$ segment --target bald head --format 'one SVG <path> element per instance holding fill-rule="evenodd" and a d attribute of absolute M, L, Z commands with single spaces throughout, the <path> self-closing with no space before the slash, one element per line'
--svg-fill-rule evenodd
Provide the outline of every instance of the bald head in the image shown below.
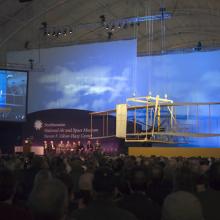
<path fill-rule="evenodd" d="M 210 187 L 216 190 L 220 191 L 220 161 L 213 163 L 210 168 L 209 171 L 209 183 Z"/>
<path fill-rule="evenodd" d="M 43 220 L 45 219 L 49 220 L 51 219 L 55 220 L 59 220 L 63 218 L 65 215 L 67 207 L 68 201 L 68 194 L 66 186 L 60 181 L 56 179 L 51 179 L 53 180 L 49 180 L 45 181 L 41 184 L 36 185 L 32 191 L 29 198 L 29 205 L 33 213 L 34 217 L 34 219 L 38 220 L 39 219 Z"/>

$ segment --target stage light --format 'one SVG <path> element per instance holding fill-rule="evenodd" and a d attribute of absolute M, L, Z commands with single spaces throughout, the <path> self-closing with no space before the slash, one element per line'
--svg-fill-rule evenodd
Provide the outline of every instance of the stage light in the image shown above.
<path fill-rule="evenodd" d="M 110 40 L 112 37 L 113 33 L 112 32 L 108 32 L 108 39 Z"/>
<path fill-rule="evenodd" d="M 106 20 L 105 15 L 101 15 L 99 18 L 101 19 L 101 23 L 104 24 Z"/>
<path fill-rule="evenodd" d="M 67 31 L 65 29 L 63 32 L 64 37 L 65 36 L 67 35 Z"/>
<path fill-rule="evenodd" d="M 54 30 L 52 36 L 56 37 L 54 36 L 56 36 L 56 32 Z"/>
<path fill-rule="evenodd" d="M 101 23 L 102 27 L 108 30 L 110 29 L 112 33 L 117 27 L 118 29 L 123 28 L 125 29 L 129 27 L 127 26 L 134 27 L 135 25 L 139 26 L 141 22 L 150 21 L 155 21 L 160 20 L 169 19 L 173 16 L 170 12 L 166 12 L 166 8 L 160 8 L 160 12 L 159 14 L 151 15 L 140 17 L 133 17 L 116 19 L 106 22 L 106 18 L 104 14 L 99 16 L 100 22 L 90 23 L 86 23 L 77 25 L 76 27 L 71 25 L 57 26 L 58 27 L 52 26 L 48 27 L 47 22 L 42 22 L 41 25 L 41 32 L 43 29 L 45 36 L 49 36 L 48 32 L 48 28 L 51 32 L 50 35 L 56 36 L 57 37 L 62 34 L 66 35 L 67 34 L 72 34 L 73 32 L 73 28 L 76 29 L 81 28 L 79 29 L 91 27 L 94 28 L 100 27 Z M 52 29 L 53 30 L 57 33 L 54 35 L 52 33 Z M 66 29 L 66 34 L 62 31 Z"/>
<path fill-rule="evenodd" d="M 125 23 L 123 27 L 125 30 L 127 27 L 127 23 Z"/>
<path fill-rule="evenodd" d="M 101 21 L 103 21 L 104 23 L 105 19 L 105 15 L 101 15 L 100 17 Z"/>
<path fill-rule="evenodd" d="M 49 36 L 52 34 L 49 32 L 46 34 Z"/>
<path fill-rule="evenodd" d="M 201 41 L 198 41 L 196 49 L 197 51 L 201 51 L 202 47 L 202 45 Z"/>

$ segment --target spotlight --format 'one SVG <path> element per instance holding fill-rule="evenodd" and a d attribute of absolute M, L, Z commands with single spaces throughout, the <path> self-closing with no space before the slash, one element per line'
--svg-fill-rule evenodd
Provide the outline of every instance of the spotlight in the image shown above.
<path fill-rule="evenodd" d="M 127 27 L 127 23 L 125 23 L 123 27 L 125 30 Z"/>
<path fill-rule="evenodd" d="M 105 28 L 107 31 L 109 29 L 109 25 L 106 25 Z"/>
<path fill-rule="evenodd" d="M 111 30 L 112 31 L 116 30 L 115 29 L 115 25 L 112 25 Z"/>
<path fill-rule="evenodd" d="M 52 34 L 49 32 L 47 32 L 47 36 L 50 36 Z"/>
<path fill-rule="evenodd" d="M 67 31 L 65 29 L 63 32 L 64 37 L 65 36 L 67 35 Z"/>
<path fill-rule="evenodd" d="M 118 26 L 119 30 L 121 28 L 121 24 L 119 22 Z"/>
<path fill-rule="evenodd" d="M 61 31 L 58 31 L 58 35 L 61 35 L 62 34 Z"/>
<path fill-rule="evenodd" d="M 105 15 L 100 15 L 100 17 L 99 17 L 101 20 L 101 22 L 105 22 L 106 20 Z"/>
<path fill-rule="evenodd" d="M 110 40 L 112 37 L 113 33 L 112 32 L 108 32 L 108 39 Z"/>
<path fill-rule="evenodd" d="M 42 22 L 41 24 L 43 29 L 46 29 L 47 27 L 47 22 Z"/>
<path fill-rule="evenodd" d="M 102 26 L 104 26 L 106 21 L 105 15 L 102 15 L 98 18 L 100 18 Z"/>
<path fill-rule="evenodd" d="M 69 32 L 71 35 L 73 31 L 72 30 L 71 28 L 69 31 Z"/>
<path fill-rule="evenodd" d="M 197 45 L 195 49 L 197 51 L 201 51 L 202 47 L 202 45 L 201 41 L 198 41 Z"/>
<path fill-rule="evenodd" d="M 56 36 L 56 32 L 54 31 L 53 30 L 52 36 L 56 37 L 54 36 Z"/>

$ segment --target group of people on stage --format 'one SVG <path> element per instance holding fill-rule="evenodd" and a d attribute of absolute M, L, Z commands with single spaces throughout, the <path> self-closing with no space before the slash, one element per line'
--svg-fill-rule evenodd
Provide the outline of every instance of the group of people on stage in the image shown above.
<path fill-rule="evenodd" d="M 99 141 L 97 139 L 94 144 L 89 139 L 86 144 L 85 146 L 79 139 L 77 142 L 73 141 L 74 142 L 69 141 L 69 140 L 65 142 L 62 140 L 58 143 L 56 144 L 53 140 L 49 141 L 46 141 L 46 139 L 43 143 L 45 153 L 53 152 L 60 153 L 64 153 L 73 152 L 77 153 L 94 152 L 101 152 L 101 145 Z"/>

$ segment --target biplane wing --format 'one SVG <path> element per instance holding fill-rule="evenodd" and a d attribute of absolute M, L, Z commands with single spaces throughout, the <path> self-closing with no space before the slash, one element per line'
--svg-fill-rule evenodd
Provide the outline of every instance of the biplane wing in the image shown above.
<path fill-rule="evenodd" d="M 198 128 L 199 114 L 199 106 L 207 107 L 208 116 L 210 120 L 211 116 L 211 106 L 220 106 L 220 102 L 174 102 L 165 98 L 148 96 L 144 97 L 135 97 L 127 99 L 127 103 L 122 105 L 126 106 L 126 110 L 118 115 L 116 109 L 100 112 L 95 112 L 91 113 L 91 130 L 92 132 L 92 120 L 95 120 L 95 116 L 102 116 L 107 123 L 103 122 L 103 125 L 108 126 L 108 115 L 114 115 L 116 123 L 117 121 L 121 121 L 117 119 L 123 115 L 123 120 L 125 120 L 130 124 L 133 123 L 133 129 L 128 130 L 127 126 L 120 129 L 124 129 L 124 138 L 126 142 L 141 142 L 164 143 L 179 143 L 176 139 L 181 137 L 186 139 L 191 137 L 194 138 L 198 138 L 219 137 L 220 135 L 217 131 L 211 132 L 205 131 L 189 130 L 181 128 L 183 120 L 181 121 L 178 117 L 177 110 L 182 107 L 192 108 L 191 107 L 195 106 L 196 108 L 193 113 L 195 116 L 194 123 Z M 141 109 L 142 113 L 141 120 L 143 121 L 139 123 L 140 120 L 137 120 L 139 114 Z M 139 130 L 137 128 L 138 126 L 144 128 Z M 109 130 L 106 126 L 103 130 Z M 115 130 L 115 135 L 117 138 L 117 133 Z M 91 137 L 94 136 L 91 131 Z M 165 123 L 167 127 L 163 127 Z M 210 125 L 210 121 L 207 123 Z M 127 118 L 125 119 L 125 114 Z M 166 109 L 166 111 L 162 110 Z M 122 117 L 121 120 L 122 123 Z M 117 122 L 116 125 L 117 128 Z"/>
<path fill-rule="evenodd" d="M 3 112 L 7 112 L 11 111 L 11 108 L 8 107 L 4 107 L 0 106 L 0 113 Z"/>

